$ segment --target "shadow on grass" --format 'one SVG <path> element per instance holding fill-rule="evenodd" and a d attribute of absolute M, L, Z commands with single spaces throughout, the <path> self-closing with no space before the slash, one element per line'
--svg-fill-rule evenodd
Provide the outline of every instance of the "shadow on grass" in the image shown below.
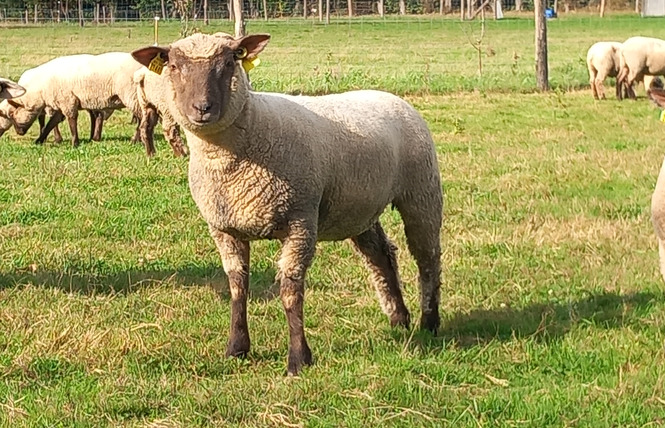
<path fill-rule="evenodd" d="M 0 273 L 0 290 L 27 285 L 55 288 L 72 293 L 78 293 L 86 295 L 101 294 L 125 294 L 143 288 L 163 284 L 168 284 L 186 287 L 191 286 L 211 286 L 223 299 L 228 300 L 230 295 L 228 285 L 228 280 L 221 267 L 213 265 L 187 266 L 177 269 L 165 270 L 130 271 L 114 274 L 104 275 L 85 272 L 20 271 L 11 273 Z M 262 270 L 250 270 L 250 298 L 261 301 L 272 300 L 277 294 L 273 285 L 276 273 L 274 269 L 269 268 Z"/>
<path fill-rule="evenodd" d="M 535 303 L 520 309 L 507 308 L 485 309 L 477 309 L 467 313 L 459 313 L 443 321 L 438 335 L 434 336 L 426 332 L 416 332 L 413 339 L 414 345 L 426 350 L 441 349 L 451 345 L 466 348 L 485 344 L 494 341 L 508 341 L 513 339 L 530 338 L 537 341 L 549 341 L 561 339 L 576 325 L 583 324 L 608 329 L 619 328 L 624 326 L 637 325 L 643 314 L 654 304 L 665 301 L 665 295 L 645 292 L 639 292 L 628 294 L 604 293 L 595 295 L 576 301 L 561 303 Z"/>

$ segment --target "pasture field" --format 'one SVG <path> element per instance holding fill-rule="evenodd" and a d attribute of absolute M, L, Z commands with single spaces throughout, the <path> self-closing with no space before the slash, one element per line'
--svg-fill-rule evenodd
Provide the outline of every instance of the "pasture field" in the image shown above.
<path fill-rule="evenodd" d="M 665 425 L 665 296 L 657 265 L 657 248 L 649 217 L 649 200 L 665 150 L 658 110 L 645 100 L 594 102 L 586 85 L 584 54 L 593 41 L 639 34 L 657 36 L 665 21 L 616 15 L 604 20 L 577 15 L 550 22 L 550 69 L 554 92 L 533 94 L 533 22 L 523 18 L 489 23 L 487 39 L 495 53 L 486 59 L 483 79 L 476 76 L 476 57 L 461 24 L 452 19 L 427 19 L 335 21 L 329 28 L 302 21 L 249 23 L 250 32 L 269 31 L 275 36 L 252 75 L 256 89 L 316 93 L 360 87 L 382 88 L 405 95 L 427 119 L 435 139 L 446 196 L 443 243 L 442 326 L 439 335 L 390 328 L 369 284 L 368 273 L 347 242 L 321 244 L 307 279 L 306 330 L 316 363 L 297 378 L 284 377 L 288 335 L 282 306 L 272 282 L 280 245 L 259 241 L 252 246 L 249 315 L 252 350 L 246 361 L 224 358 L 229 322 L 229 295 L 218 255 L 187 189 L 187 160 L 174 158 L 161 137 L 156 158 L 147 159 L 142 148 L 129 142 L 133 129 L 124 111 L 109 119 L 102 143 L 84 141 L 78 150 L 64 144 L 33 145 L 36 129 L 23 138 L 10 131 L 0 139 L 0 427 L 148 427 L 271 426 L 640 427 Z M 113 27 L 1 28 L 0 75 L 18 79 L 23 69 L 60 54 L 134 48 L 152 43 L 150 26 L 117 24 Z M 414 319 L 419 319 L 416 268 L 408 253 L 398 213 L 388 210 L 383 215 L 384 227 L 400 248 L 399 259 L 406 301 Z M 162 29 L 162 41 L 174 40 L 179 27 L 173 23 Z M 227 22 L 212 26 L 211 31 L 230 30 Z M 88 127 L 82 114 L 80 135 L 87 137 Z"/>

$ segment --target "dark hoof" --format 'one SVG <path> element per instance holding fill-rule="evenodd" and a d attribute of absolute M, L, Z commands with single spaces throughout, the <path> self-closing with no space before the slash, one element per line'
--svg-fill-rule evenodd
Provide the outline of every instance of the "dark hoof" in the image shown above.
<path fill-rule="evenodd" d="M 311 351 L 306 343 L 305 345 L 299 352 L 293 349 L 290 349 L 288 359 L 288 368 L 287 372 L 288 376 L 297 376 L 301 369 L 305 366 L 312 365 L 312 356 Z"/>
<path fill-rule="evenodd" d="M 246 357 L 249 352 L 250 348 L 250 342 L 248 336 L 243 338 L 231 338 L 227 344 L 226 357 L 237 357 L 242 358 Z"/>
<path fill-rule="evenodd" d="M 426 314 L 423 314 L 420 325 L 421 330 L 428 330 L 435 334 L 436 334 L 438 329 L 440 325 L 440 319 L 438 311 L 430 313 Z"/>
<path fill-rule="evenodd" d="M 391 327 L 401 326 L 409 330 L 410 324 L 410 316 L 409 311 L 405 309 L 402 311 L 397 311 L 391 315 L 390 320 Z"/>

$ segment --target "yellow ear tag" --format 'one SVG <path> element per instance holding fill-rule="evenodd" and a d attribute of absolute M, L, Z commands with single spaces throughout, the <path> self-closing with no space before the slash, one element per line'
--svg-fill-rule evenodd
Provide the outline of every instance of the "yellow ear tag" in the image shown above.
<path fill-rule="evenodd" d="M 665 110 L 661 110 L 659 117 L 659 119 L 661 122 L 665 122 Z"/>
<path fill-rule="evenodd" d="M 165 63 L 160 54 L 157 54 L 151 61 L 148 66 L 148 69 L 153 72 L 159 74 L 161 74 Z"/>
<path fill-rule="evenodd" d="M 248 73 L 251 70 L 260 64 L 261 60 L 257 57 L 252 58 L 254 59 L 248 60 L 244 59 L 242 62 L 243 69 Z"/>

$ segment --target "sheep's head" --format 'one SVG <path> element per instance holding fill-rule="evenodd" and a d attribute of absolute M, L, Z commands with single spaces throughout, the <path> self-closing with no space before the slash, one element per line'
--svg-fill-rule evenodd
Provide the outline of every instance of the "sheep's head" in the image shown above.
<path fill-rule="evenodd" d="M 25 135 L 34 122 L 43 110 L 43 107 L 34 108 L 28 108 L 16 100 L 5 100 L 9 105 L 7 112 L 7 116 L 11 121 L 17 134 L 20 135 Z"/>
<path fill-rule="evenodd" d="M 11 107 L 7 101 L 3 100 L 0 104 L 0 137 L 8 130 L 12 127 L 12 122 L 9 115 L 9 110 Z"/>
<path fill-rule="evenodd" d="M 14 82 L 4 78 L 0 78 L 0 100 L 9 99 L 19 97 L 25 93 L 26 89 Z"/>
<path fill-rule="evenodd" d="M 180 124 L 193 131 L 203 130 L 209 127 L 218 128 L 222 119 L 226 119 L 233 93 L 238 90 L 238 85 L 247 81 L 242 68 L 242 61 L 251 61 L 263 50 L 270 38 L 269 34 L 255 34 L 236 39 L 224 33 L 218 33 L 213 35 L 195 34 L 172 44 L 166 48 L 151 46 L 134 51 L 132 55 L 139 62 L 153 71 L 163 74 L 167 83 L 171 86 L 173 107 L 177 110 Z"/>

